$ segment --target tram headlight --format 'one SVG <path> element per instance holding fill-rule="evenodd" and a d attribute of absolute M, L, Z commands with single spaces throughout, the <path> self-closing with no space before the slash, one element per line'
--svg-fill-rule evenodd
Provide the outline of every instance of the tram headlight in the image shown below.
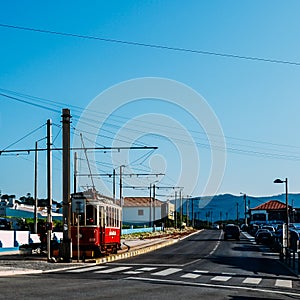
<path fill-rule="evenodd" d="M 89 238 L 89 242 L 95 242 L 96 240 L 94 236 L 93 238 Z"/>

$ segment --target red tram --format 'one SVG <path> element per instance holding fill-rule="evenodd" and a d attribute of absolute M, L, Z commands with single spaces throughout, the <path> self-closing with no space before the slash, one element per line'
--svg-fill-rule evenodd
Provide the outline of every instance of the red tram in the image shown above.
<path fill-rule="evenodd" d="M 121 227 L 122 213 L 121 208 L 113 199 L 99 194 L 92 190 L 89 191 L 72 194 L 72 208 L 71 233 L 73 256 L 74 257 L 78 256 L 78 249 L 80 257 L 97 257 L 117 252 L 121 245 Z"/>

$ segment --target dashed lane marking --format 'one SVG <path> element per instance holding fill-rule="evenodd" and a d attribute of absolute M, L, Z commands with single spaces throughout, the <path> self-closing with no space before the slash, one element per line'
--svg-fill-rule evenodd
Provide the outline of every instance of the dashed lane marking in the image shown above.
<path fill-rule="evenodd" d="M 209 273 L 209 271 L 203 270 L 195 270 L 192 272 L 196 273 L 200 273 L 207 274 Z"/>
<path fill-rule="evenodd" d="M 143 271 L 147 272 L 148 271 L 152 271 L 158 268 L 156 267 L 145 267 L 137 269 L 139 271 Z"/>
<path fill-rule="evenodd" d="M 246 278 L 243 282 L 243 283 L 248 284 L 252 284 L 257 285 L 261 282 L 262 278 L 253 278 L 250 277 Z"/>
<path fill-rule="evenodd" d="M 216 276 L 211 279 L 213 281 L 220 281 L 225 282 L 232 278 L 231 276 Z"/>
<path fill-rule="evenodd" d="M 84 272 L 93 271 L 105 268 L 107 268 L 107 266 L 101 266 L 97 265 L 99 266 L 94 266 L 90 267 L 82 268 L 67 270 L 66 272 L 71 273 L 80 273 Z"/>
<path fill-rule="evenodd" d="M 174 273 L 181 271 L 183 269 L 175 268 L 167 268 L 167 269 L 154 273 L 150 274 L 152 275 L 159 276 L 167 276 Z"/>
<path fill-rule="evenodd" d="M 182 278 L 195 279 L 201 276 L 201 274 L 188 273 L 186 274 L 185 274 L 181 276 Z"/>
<path fill-rule="evenodd" d="M 131 275 L 135 275 L 143 273 L 142 271 L 134 271 L 133 270 L 129 271 L 123 272 L 123 274 Z"/>
<path fill-rule="evenodd" d="M 290 280 L 285 280 L 277 279 L 275 283 L 275 286 L 279 287 L 292 288 L 292 281 Z"/>
<path fill-rule="evenodd" d="M 115 267 L 115 268 L 103 270 L 96 271 L 93 273 L 105 273 L 103 274 L 118 272 L 124 271 L 133 268 L 131 267 Z"/>

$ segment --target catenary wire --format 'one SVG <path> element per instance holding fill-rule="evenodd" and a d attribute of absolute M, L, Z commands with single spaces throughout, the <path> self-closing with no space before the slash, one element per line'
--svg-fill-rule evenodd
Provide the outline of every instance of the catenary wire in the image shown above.
<path fill-rule="evenodd" d="M 80 34 L 71 33 L 41 29 L 31 27 L 27 27 L 7 24 L 1 23 L 0 26 L 1 27 L 20 30 L 49 34 L 83 39 L 94 40 L 105 42 L 122 44 L 127 45 L 143 47 L 165 50 L 181 52 L 197 54 L 204 55 L 216 56 L 226 58 L 239 59 L 253 61 L 272 63 L 281 64 L 285 64 L 297 66 L 300 66 L 300 62 L 284 60 L 275 59 L 240 55 L 225 53 L 209 51 L 200 50 L 181 47 L 175 47 L 163 45 L 146 43 L 138 42 L 116 39 L 108 38 L 104 38 L 96 36 L 92 36 Z"/>

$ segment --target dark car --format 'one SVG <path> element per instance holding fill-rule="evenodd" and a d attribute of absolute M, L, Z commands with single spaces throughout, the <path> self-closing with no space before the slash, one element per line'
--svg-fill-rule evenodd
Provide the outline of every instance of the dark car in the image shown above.
<path fill-rule="evenodd" d="M 270 245 L 274 243 L 275 239 L 275 235 L 270 230 L 266 229 L 259 229 L 255 236 L 255 240 L 257 244 L 266 244 Z"/>
<path fill-rule="evenodd" d="M 224 231 L 224 240 L 233 239 L 238 240 L 239 242 L 240 238 L 240 229 L 237 225 L 231 224 L 229 224 L 225 226 Z"/>

